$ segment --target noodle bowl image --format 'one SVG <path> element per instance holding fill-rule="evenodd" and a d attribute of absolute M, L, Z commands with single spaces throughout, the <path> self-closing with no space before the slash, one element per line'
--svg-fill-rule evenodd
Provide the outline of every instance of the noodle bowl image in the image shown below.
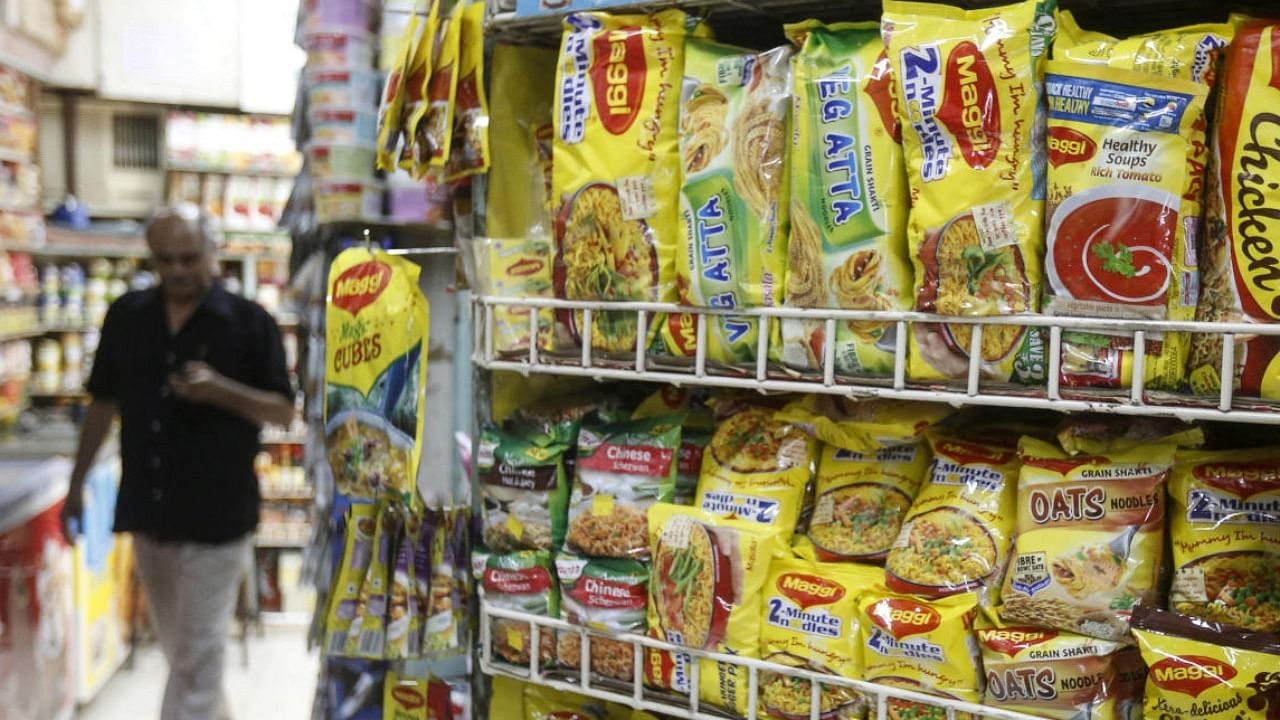
<path fill-rule="evenodd" d="M 808 536 L 818 548 L 833 555 L 850 558 L 883 554 L 888 551 L 899 533 L 902 521 L 912 501 L 906 494 L 897 489 L 874 483 L 859 483 L 831 490 L 818 499 L 818 505 L 824 504 L 824 498 L 829 498 L 832 506 L 830 522 L 819 524 L 815 521 L 810 526 Z"/>
<path fill-rule="evenodd" d="M 749 408 L 732 416 L 721 423 L 710 443 L 710 449 L 717 463 L 736 472 L 745 473 L 758 473 L 782 471 L 796 466 L 799 459 L 807 458 L 808 439 L 804 432 L 794 425 L 776 420 L 771 411 L 759 408 Z"/>
<path fill-rule="evenodd" d="M 1280 632 L 1280 558 L 1273 554 L 1255 551 L 1217 553 L 1182 566 L 1181 573 L 1203 573 L 1207 602 L 1174 601 L 1173 610 L 1249 629 L 1266 632 Z"/>
<path fill-rule="evenodd" d="M 687 541 L 683 547 L 675 547 L 664 538 L 659 544 L 651 582 L 651 593 L 660 621 L 664 637 L 673 642 L 696 648 L 712 647 L 723 635 L 728 614 L 717 601 L 717 584 L 723 572 L 715 544 L 709 530 L 701 524 L 695 522 L 688 525 Z"/>
<path fill-rule="evenodd" d="M 326 427 L 326 439 L 327 453 L 336 487 L 345 494 L 367 497 L 374 496 L 384 488 L 402 488 L 411 486 L 413 479 L 407 476 L 412 440 L 395 428 L 386 419 L 367 411 L 347 410 L 332 416 Z"/>
<path fill-rule="evenodd" d="M 762 672 L 760 678 L 760 700 L 768 716 L 785 720 L 806 720 L 810 718 L 812 685 L 809 680 L 777 672 Z M 821 720 L 846 720 L 860 716 L 862 696 L 855 691 L 847 688 L 824 684 L 821 688 L 819 704 Z M 806 668 L 831 674 L 826 668 L 813 668 L 803 659 L 789 653 L 777 652 L 766 658 L 770 662 L 797 668 Z"/>
<path fill-rule="evenodd" d="M 918 515 L 903 527 L 901 534 L 887 558 L 886 570 L 905 582 L 931 589 L 962 589 L 973 586 L 997 570 L 997 545 L 991 534 L 976 518 L 953 508 L 944 507 Z"/>

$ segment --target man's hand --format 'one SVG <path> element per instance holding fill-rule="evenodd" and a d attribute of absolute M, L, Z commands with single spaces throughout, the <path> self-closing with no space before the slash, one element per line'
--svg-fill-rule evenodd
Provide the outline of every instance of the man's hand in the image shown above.
<path fill-rule="evenodd" d="M 216 404 L 226 393 L 226 379 L 209 365 L 202 362 L 188 362 L 183 367 L 181 373 L 170 374 L 168 380 L 175 396 L 183 400 L 204 404 Z"/>
<path fill-rule="evenodd" d="M 76 536 L 83 531 L 81 527 L 84 504 L 83 500 L 84 492 L 84 485 L 73 481 L 65 500 L 60 515 L 61 527 L 65 538 L 68 545 L 74 545 Z"/>

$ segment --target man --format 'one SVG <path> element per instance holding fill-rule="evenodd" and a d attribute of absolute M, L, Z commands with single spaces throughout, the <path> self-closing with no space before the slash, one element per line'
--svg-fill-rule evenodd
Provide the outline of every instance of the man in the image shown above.
<path fill-rule="evenodd" d="M 127 294 L 110 306 L 87 388 L 92 398 L 85 418 L 63 518 L 65 530 L 82 514 L 83 481 L 117 413 L 121 419 L 122 480 L 116 508 L 115 531 L 133 533 L 138 569 L 170 672 L 163 699 L 162 720 L 220 720 L 228 715 L 221 687 L 225 644 L 259 511 L 258 487 L 253 465 L 262 423 L 289 424 L 294 413 L 280 332 L 270 315 L 256 304 L 230 294 L 213 280 L 214 250 L 207 222 L 193 207 L 160 210 L 145 231 L 153 266 L 160 278 L 159 287 Z"/>

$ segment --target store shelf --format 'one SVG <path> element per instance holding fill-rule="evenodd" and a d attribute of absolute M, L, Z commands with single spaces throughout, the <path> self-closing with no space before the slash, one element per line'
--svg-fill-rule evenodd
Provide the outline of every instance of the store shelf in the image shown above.
<path fill-rule="evenodd" d="M 195 165 L 188 165 L 167 163 L 165 168 L 167 172 L 237 176 L 252 177 L 283 178 L 292 178 L 297 174 L 297 170 L 292 171 L 280 168 L 272 169 L 256 169 L 250 168 L 238 169 L 223 167 L 206 167 Z"/>
<path fill-rule="evenodd" d="M 650 648 L 686 654 L 743 668 L 748 678 L 748 718 L 764 717 L 759 691 L 762 673 L 777 673 L 811 682 L 809 718 L 820 718 L 819 704 L 823 685 L 846 688 L 864 695 L 871 704 L 871 717 L 883 720 L 889 717 L 889 705 L 895 701 L 906 701 L 948 711 L 948 717 L 961 717 L 961 713 L 1003 720 L 1039 720 L 1035 716 L 1004 710 L 994 707 L 963 702 L 738 656 L 689 649 L 643 636 L 594 631 L 564 621 L 494 607 L 481 601 L 481 670 L 488 675 L 500 675 L 531 681 L 537 684 L 680 718 L 719 720 L 732 716 L 702 707 L 695 693 L 689 696 L 673 696 L 646 689 L 643 683 L 644 650 Z M 491 625 L 494 618 L 528 624 L 530 638 L 540 638 L 540 628 L 575 632 L 582 636 L 580 672 L 568 680 L 550 679 L 539 667 L 539 653 L 531 653 L 528 667 L 517 667 L 494 661 L 492 654 Z M 593 637 L 610 639 L 631 645 L 635 675 L 625 686 L 614 682 L 606 686 L 592 682 L 589 675 L 590 641 Z M 699 688 L 700 663 L 690 664 L 690 687 Z"/>
<path fill-rule="evenodd" d="M 1045 316 L 951 317 L 923 313 L 784 308 L 720 310 L 659 303 L 583 302 L 528 298 L 481 297 L 474 302 L 475 322 L 474 364 L 492 370 L 745 389 L 767 392 L 802 392 L 939 402 L 955 405 L 1037 408 L 1071 412 L 1089 411 L 1124 415 L 1165 416 L 1183 419 L 1280 424 L 1280 407 L 1235 396 L 1230 383 L 1224 383 L 1217 398 L 1149 392 L 1143 386 L 1146 338 L 1173 331 L 1213 334 L 1223 337 L 1222 367 L 1234 368 L 1235 336 L 1261 335 L 1280 336 L 1280 324 L 1216 323 L 1120 320 Z M 970 356 L 967 377 L 952 384 L 914 383 L 906 378 L 908 334 L 915 323 L 942 323 L 969 326 L 970 347 L 980 347 L 984 326 L 1008 325 L 1047 329 L 1049 335 L 1046 350 L 1048 383 L 1045 387 L 1002 386 L 981 379 L 981 358 Z M 810 379 L 794 377 L 768 363 L 770 332 L 760 332 L 755 367 L 737 374 L 711 367 L 706 354 L 706 322 L 709 317 L 725 315 L 766 319 L 801 319 L 825 324 L 824 375 Z M 641 337 L 657 315 L 686 313 L 696 316 L 697 349 L 687 368 L 659 367 L 642 350 L 628 359 L 599 359 L 592 353 L 590 313 L 607 311 L 635 314 Z M 1134 339 L 1133 388 L 1122 390 L 1095 390 L 1059 387 L 1062 333 L 1069 330 L 1131 335 Z M 518 356 L 500 356 L 493 349 L 495 307 L 531 307 L 584 312 L 581 354 L 549 356 L 538 349 L 537 344 Z M 834 372 L 836 323 L 844 321 L 873 321 L 896 324 L 893 376 L 876 379 L 837 377 Z M 539 313 L 528 313 L 532 323 L 538 322 Z"/>

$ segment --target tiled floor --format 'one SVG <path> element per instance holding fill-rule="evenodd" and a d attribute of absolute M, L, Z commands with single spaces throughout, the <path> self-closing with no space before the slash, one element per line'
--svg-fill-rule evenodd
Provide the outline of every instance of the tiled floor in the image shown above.
<path fill-rule="evenodd" d="M 247 666 L 243 663 L 238 639 L 230 643 L 225 684 L 235 720 L 304 720 L 310 716 L 319 663 L 318 655 L 307 651 L 305 643 L 305 628 L 266 626 L 262 637 L 250 636 Z M 89 705 L 81 709 L 78 718 L 82 720 L 158 720 L 167 669 L 158 646 L 150 645 L 138 650 L 133 668 L 120 670 Z"/>

